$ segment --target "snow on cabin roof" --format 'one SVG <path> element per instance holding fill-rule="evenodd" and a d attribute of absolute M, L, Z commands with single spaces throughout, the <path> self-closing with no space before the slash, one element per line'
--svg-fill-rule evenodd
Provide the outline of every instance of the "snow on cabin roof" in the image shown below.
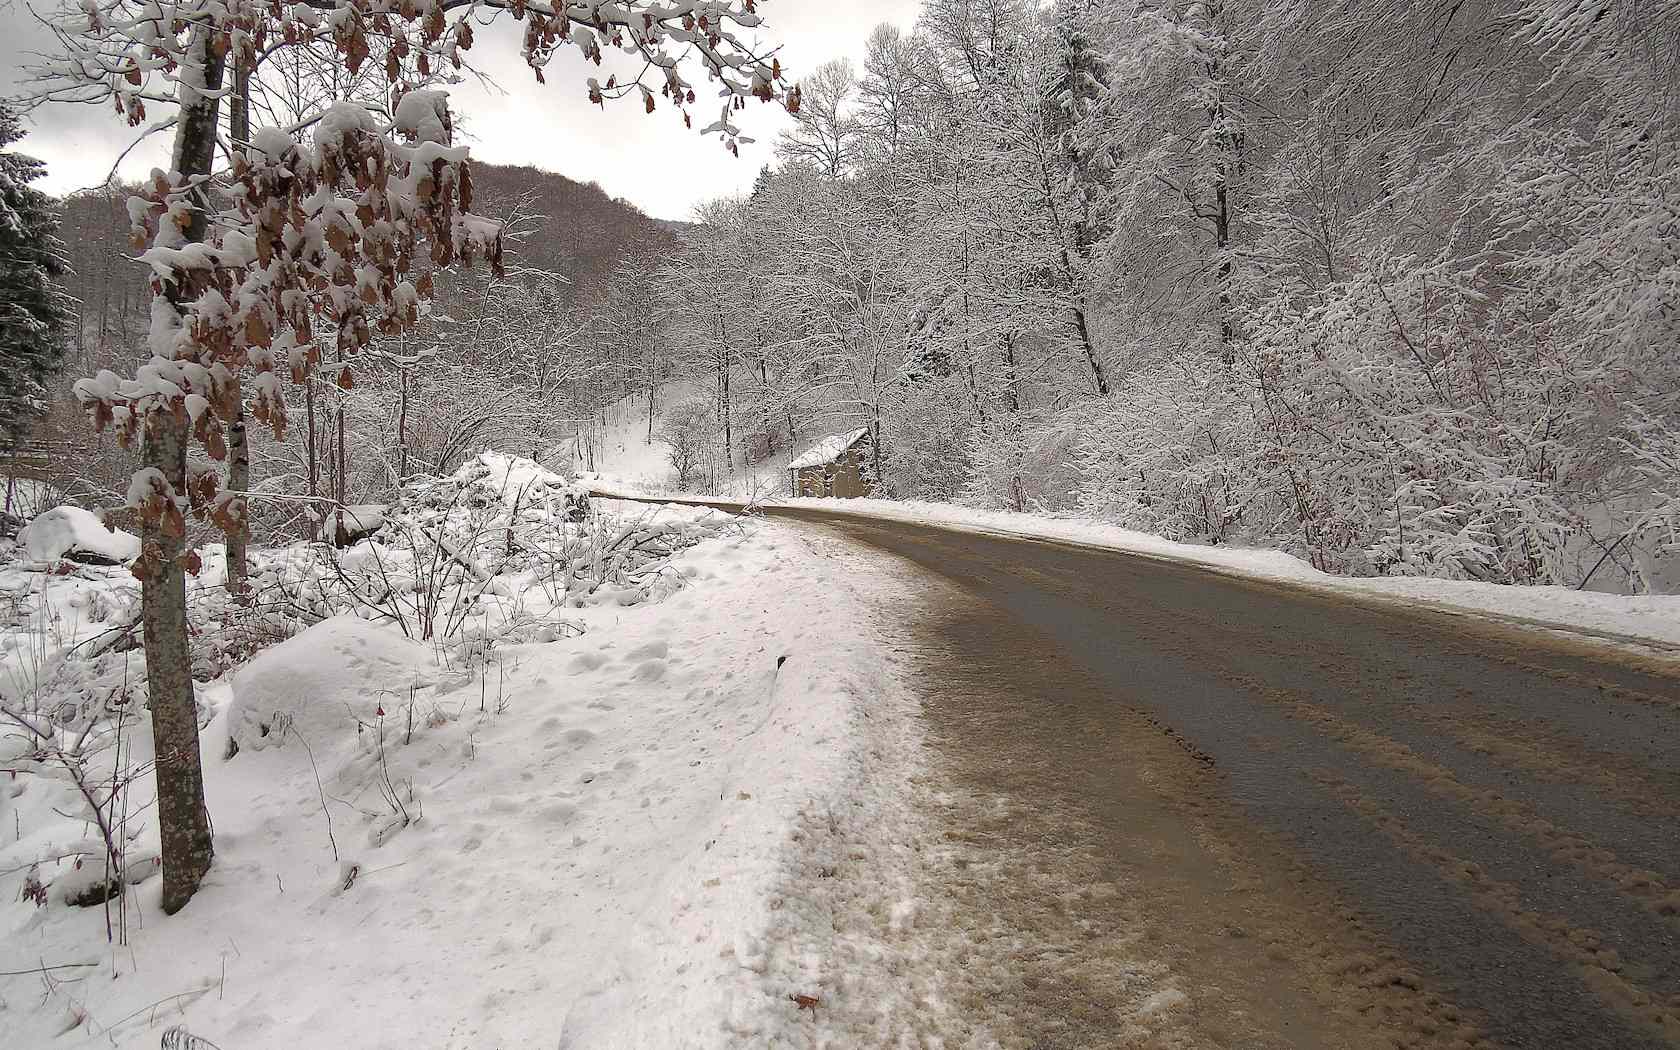
<path fill-rule="evenodd" d="M 795 470 L 811 467 L 832 464 L 847 450 L 868 432 L 866 427 L 845 433 L 829 436 L 816 444 L 790 462 L 788 469 Z"/>

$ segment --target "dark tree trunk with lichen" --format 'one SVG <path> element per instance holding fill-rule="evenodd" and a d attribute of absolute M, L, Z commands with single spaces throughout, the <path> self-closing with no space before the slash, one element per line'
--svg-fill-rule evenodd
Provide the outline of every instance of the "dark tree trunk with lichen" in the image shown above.
<path fill-rule="evenodd" d="M 181 517 L 147 515 L 141 537 L 151 556 L 140 559 L 149 702 L 156 755 L 157 800 L 163 874 L 161 910 L 172 915 L 188 903 L 211 864 L 214 849 L 204 796 L 198 727 L 189 649 Z M 218 122 L 218 100 L 212 93 L 183 100 L 175 145 L 174 167 L 187 179 L 210 174 Z M 185 497 L 187 433 L 183 422 L 171 412 L 152 412 L 145 431 L 144 454 L 146 466 L 159 470 L 179 501 Z M 213 49 L 211 35 L 199 30 L 192 44 L 191 56 L 203 71 L 206 93 L 220 89 L 224 61 Z M 202 189 L 194 191 L 196 206 L 184 235 L 191 244 L 204 240 L 207 232 L 206 202 Z M 170 280 L 161 293 L 179 312 L 188 291 Z"/>

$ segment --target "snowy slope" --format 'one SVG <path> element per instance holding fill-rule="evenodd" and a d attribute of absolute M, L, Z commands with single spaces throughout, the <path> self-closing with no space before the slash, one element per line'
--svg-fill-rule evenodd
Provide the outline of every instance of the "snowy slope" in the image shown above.
<path fill-rule="evenodd" d="M 215 825 L 217 859 L 201 891 L 180 915 L 163 918 L 143 834 L 130 855 L 143 860 L 127 902 L 126 944 L 107 944 L 107 910 L 25 901 L 7 906 L 1 930 L 0 1022 L 6 1047 L 153 1047 L 174 1026 L 223 1048 L 568 1046 L 721 1048 L 815 1022 L 794 1000 L 800 964 L 774 951 L 790 933 L 772 905 L 791 871 L 803 871 L 801 830 L 822 799 L 856 795 L 851 776 L 867 690 L 854 668 L 867 665 L 834 569 L 776 527 L 743 522 L 674 557 L 662 600 L 562 609 L 579 634 L 553 641 L 503 642 L 486 661 L 458 648 L 405 641 L 392 625 L 331 617 L 202 689 L 206 791 Z M 0 895 L 16 903 L 28 873 L 74 882 L 58 856 L 84 848 L 61 838 L 86 832 L 52 814 L 77 812 L 71 785 L 41 775 L 8 780 L 0 814 L 26 832 L 0 845 Z M 687 508 L 616 507 L 601 500 L 600 512 L 689 520 L 717 516 Z M 146 770 L 150 734 L 129 741 L 128 762 Z M 539 597 L 502 593 L 500 606 L 528 613 Z M 141 773 L 136 806 L 151 795 L 149 773 Z M 228 758 L 230 730 L 242 745 Z"/>
<path fill-rule="evenodd" d="M 713 495 L 748 500 L 788 494 L 788 464 L 808 448 L 829 435 L 813 434 L 797 448 L 783 448 L 757 464 L 743 464 L 739 447 L 733 450 L 732 472 L 722 474 L 710 492 L 707 480 L 683 490 L 677 486 L 670 457 L 671 447 L 659 433 L 668 411 L 677 404 L 706 395 L 705 385 L 688 379 L 662 384 L 656 398 L 653 437 L 649 439 L 646 396 L 635 396 L 618 401 L 603 411 L 604 424 L 599 424 L 584 440 L 593 442 L 593 470 L 587 448 L 579 447 L 573 460 L 578 470 L 586 472 L 605 490 L 662 494 Z"/>
<path fill-rule="evenodd" d="M 614 403 L 603 410 L 595 427 L 581 438 L 575 451 L 574 465 L 577 469 L 612 478 L 640 491 L 665 491 L 671 484 L 670 446 L 660 435 L 659 429 L 665 412 L 670 406 L 695 395 L 697 388 L 695 384 L 679 381 L 662 385 L 656 395 L 653 431 L 650 439 L 646 396 L 632 396 Z"/>

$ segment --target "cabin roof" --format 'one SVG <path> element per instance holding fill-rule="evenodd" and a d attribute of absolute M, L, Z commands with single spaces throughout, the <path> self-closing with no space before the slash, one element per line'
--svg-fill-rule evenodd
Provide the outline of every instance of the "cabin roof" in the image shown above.
<path fill-rule="evenodd" d="M 812 446 L 789 463 L 789 471 L 832 464 L 869 432 L 866 427 L 849 432 L 829 436 Z"/>

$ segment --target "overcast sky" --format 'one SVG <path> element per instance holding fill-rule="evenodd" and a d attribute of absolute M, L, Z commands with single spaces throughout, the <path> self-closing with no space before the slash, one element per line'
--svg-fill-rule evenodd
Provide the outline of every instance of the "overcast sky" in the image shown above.
<path fill-rule="evenodd" d="M 470 59 L 499 83 L 499 93 L 468 82 L 451 90 L 474 156 L 490 162 L 531 164 L 582 181 L 596 180 L 610 195 L 626 198 L 657 218 L 687 219 L 697 202 L 748 188 L 768 157 L 776 132 L 789 119 L 777 107 L 751 102 L 737 123 L 758 142 L 742 148 L 737 160 L 715 139 L 684 129 L 676 112 L 663 104 L 650 116 L 634 98 L 601 109 L 588 103 L 583 79 L 595 71 L 568 49 L 545 72 L 548 84 L 538 85 L 520 59 L 511 21 L 504 14 L 496 31 L 478 33 Z M 795 75 L 833 57 L 849 57 L 861 67 L 864 40 L 873 25 L 886 20 L 908 29 L 920 5 L 919 0 L 760 0 L 761 39 L 781 45 L 782 68 Z M 38 110 L 29 135 L 18 148 L 48 163 L 48 175 L 38 186 L 61 194 L 100 183 L 134 132 L 109 108 L 60 106 Z M 19 67 L 48 42 L 19 0 L 0 0 L 0 69 L 10 81 L 6 92 L 15 94 Z M 167 132 L 136 149 L 120 173 L 135 178 L 168 160 Z M 697 66 L 690 72 L 701 100 L 694 110 L 697 128 L 715 116 L 701 91 L 704 74 Z M 49 10 L 57 0 L 32 0 L 38 10 Z"/>

